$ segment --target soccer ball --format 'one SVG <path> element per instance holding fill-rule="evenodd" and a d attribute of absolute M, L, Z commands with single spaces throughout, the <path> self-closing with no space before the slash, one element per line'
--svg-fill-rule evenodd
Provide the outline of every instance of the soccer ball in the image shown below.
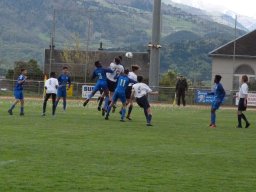
<path fill-rule="evenodd" d="M 128 58 L 132 58 L 133 57 L 133 53 L 131 52 L 126 52 L 125 56 Z"/>

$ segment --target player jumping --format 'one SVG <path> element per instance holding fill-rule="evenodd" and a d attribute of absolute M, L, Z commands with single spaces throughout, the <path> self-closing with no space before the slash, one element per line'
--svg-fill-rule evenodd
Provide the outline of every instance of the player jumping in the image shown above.
<path fill-rule="evenodd" d="M 105 99 L 104 109 L 102 110 L 106 110 L 107 106 L 108 106 L 109 98 L 109 91 L 108 87 L 106 74 L 108 73 L 112 73 L 114 72 L 110 69 L 103 68 L 101 63 L 100 61 L 96 61 L 95 64 L 96 69 L 94 70 L 92 78 L 93 79 L 97 77 L 98 77 L 98 79 L 96 85 L 94 87 L 92 92 L 85 101 L 84 100 L 83 106 L 86 106 L 87 104 L 97 91 L 101 90 L 102 89 L 104 93 Z"/>
<path fill-rule="evenodd" d="M 124 122 L 126 111 L 126 97 L 125 93 L 126 89 L 130 82 L 131 83 L 135 83 L 137 82 L 133 80 L 128 78 L 128 76 L 129 70 L 127 69 L 123 71 L 125 72 L 123 73 L 121 73 L 120 76 L 116 77 L 118 79 L 117 83 L 117 87 L 116 88 L 110 104 L 107 109 L 107 113 L 105 117 L 106 120 L 110 119 L 109 118 L 109 114 L 111 110 L 111 109 L 117 101 L 119 99 L 120 99 L 122 103 L 121 116 L 121 121 Z"/>

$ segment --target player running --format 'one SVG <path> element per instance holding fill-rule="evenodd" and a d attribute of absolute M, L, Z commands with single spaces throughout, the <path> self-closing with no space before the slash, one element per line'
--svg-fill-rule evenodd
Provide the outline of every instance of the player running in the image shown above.
<path fill-rule="evenodd" d="M 146 118 L 147 124 L 147 126 L 152 126 L 151 122 L 152 120 L 152 114 L 149 102 L 148 101 L 148 94 L 155 95 L 159 94 L 158 93 L 157 91 L 153 92 L 149 87 L 149 86 L 144 83 L 142 83 L 143 79 L 142 75 L 137 77 L 138 82 L 132 86 L 132 93 L 131 97 L 133 98 L 134 96 L 136 99 L 136 101 L 139 106 L 144 109 L 144 113 Z"/>
<path fill-rule="evenodd" d="M 107 113 L 105 117 L 106 120 L 110 119 L 109 118 L 109 114 L 111 110 L 111 109 L 117 101 L 119 99 L 120 99 L 122 103 L 121 116 L 121 121 L 124 122 L 126 111 L 126 97 L 125 93 L 127 86 L 128 88 L 129 83 L 135 83 L 137 82 L 133 80 L 128 78 L 128 76 L 129 70 L 127 69 L 123 71 L 125 72 L 123 73 L 121 73 L 120 76 L 116 77 L 118 79 L 117 83 L 117 87 L 116 88 L 110 104 L 107 109 Z"/>
<path fill-rule="evenodd" d="M 56 110 L 55 105 L 56 99 L 57 89 L 59 85 L 58 81 L 56 77 L 56 73 L 55 72 L 51 72 L 50 75 L 50 77 L 47 81 L 46 79 L 45 86 L 46 93 L 45 95 L 43 105 L 43 111 L 42 116 L 45 116 L 46 108 L 48 99 L 51 97 L 52 99 L 52 114 L 54 117 L 55 113 L 55 108 Z"/>
<path fill-rule="evenodd" d="M 57 90 L 57 98 L 55 104 L 55 110 L 57 107 L 58 103 L 61 97 L 62 99 L 63 97 L 63 110 L 66 111 L 66 107 L 67 103 L 66 105 L 67 89 L 68 89 L 70 88 L 71 84 L 71 79 L 68 74 L 68 67 L 63 67 L 62 73 L 58 78 L 59 86 Z M 68 84 L 68 88 L 67 87 Z"/>
<path fill-rule="evenodd" d="M 108 87 L 106 74 L 108 73 L 112 73 L 115 72 L 110 69 L 104 68 L 103 68 L 101 63 L 100 61 L 96 61 L 95 64 L 96 69 L 94 70 L 92 78 L 93 79 L 97 77 L 98 77 L 98 79 L 96 85 L 94 87 L 92 92 L 85 101 L 84 100 L 83 106 L 86 106 L 87 104 L 97 91 L 101 90 L 102 89 L 104 93 L 105 98 L 105 102 L 103 110 L 107 110 L 106 109 L 108 105 L 109 99 L 109 91 Z"/>
<path fill-rule="evenodd" d="M 13 115 L 13 110 L 18 102 L 20 102 L 21 106 L 20 107 L 20 116 L 24 116 L 24 100 L 23 89 L 23 85 L 25 82 L 27 78 L 27 70 L 23 68 L 19 71 L 21 71 L 21 73 L 18 78 L 14 89 L 14 94 L 15 100 L 14 102 L 8 111 L 9 115 Z"/>
<path fill-rule="evenodd" d="M 218 110 L 220 106 L 223 102 L 226 94 L 224 89 L 221 83 L 220 82 L 222 77 L 219 75 L 215 75 L 214 81 L 215 85 L 213 91 L 207 94 L 210 95 L 214 95 L 214 98 L 212 102 L 211 109 L 211 122 L 209 126 L 212 128 L 216 128 L 216 110 Z"/>

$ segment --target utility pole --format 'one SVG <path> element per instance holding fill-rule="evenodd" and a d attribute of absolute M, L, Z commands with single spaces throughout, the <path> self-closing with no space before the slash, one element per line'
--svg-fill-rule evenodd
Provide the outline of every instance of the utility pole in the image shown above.
<path fill-rule="evenodd" d="M 161 23 L 161 0 L 154 0 L 153 16 L 152 33 L 152 40 L 150 44 L 147 46 L 151 49 L 150 53 L 150 58 L 149 77 L 149 85 L 154 89 L 158 89 L 159 85 L 159 80 L 160 60 L 160 50 L 161 46 L 160 43 Z"/>
<path fill-rule="evenodd" d="M 50 77 L 50 73 L 52 72 L 52 61 L 54 60 L 53 57 L 53 52 L 55 45 L 54 46 L 55 31 L 55 10 L 54 8 L 53 16 L 52 31 L 50 35 L 51 36 L 50 43 L 50 59 L 49 74 Z"/>

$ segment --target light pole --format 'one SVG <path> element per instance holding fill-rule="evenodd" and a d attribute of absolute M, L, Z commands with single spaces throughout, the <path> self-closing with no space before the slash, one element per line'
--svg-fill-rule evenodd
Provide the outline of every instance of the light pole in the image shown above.
<path fill-rule="evenodd" d="M 149 84 L 153 89 L 157 89 L 159 86 L 159 80 L 160 60 L 160 52 L 161 44 L 160 46 L 161 20 L 161 0 L 154 0 L 153 16 L 152 31 L 152 40 L 150 44 L 148 44 L 148 46 L 150 49 L 150 58 L 149 77 Z"/>

